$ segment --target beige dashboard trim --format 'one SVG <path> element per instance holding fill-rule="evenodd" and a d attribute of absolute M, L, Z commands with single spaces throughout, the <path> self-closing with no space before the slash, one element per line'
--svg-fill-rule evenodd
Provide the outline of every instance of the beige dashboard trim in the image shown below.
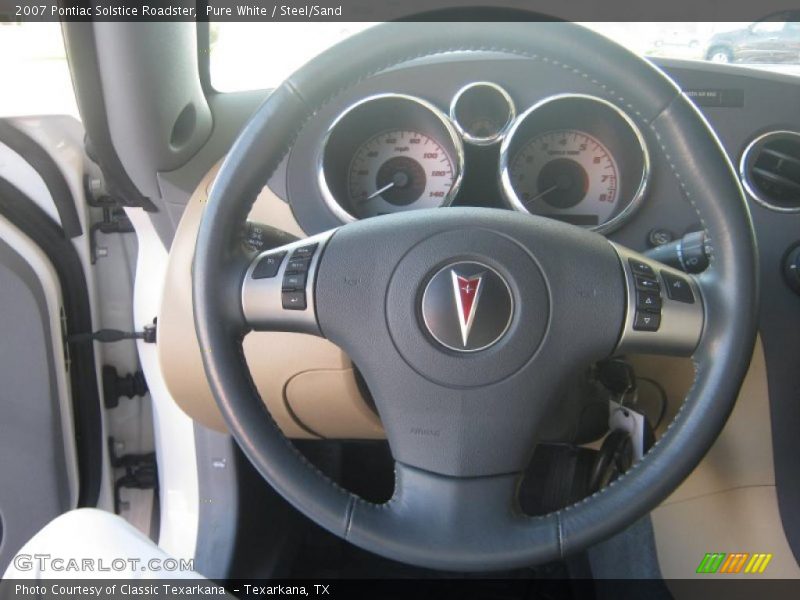
<path fill-rule="evenodd" d="M 378 419 L 367 406 L 356 385 L 350 360 L 337 346 L 322 338 L 295 333 L 255 332 L 247 335 L 243 344 L 245 356 L 255 383 L 271 414 L 286 435 L 294 438 L 335 437 L 370 439 L 386 437 Z M 164 290 L 158 321 L 158 355 L 165 382 L 170 392 L 183 411 L 202 425 L 224 432 L 226 427 L 206 379 L 193 319 L 191 268 L 198 228 L 211 185 L 219 166 L 208 173 L 188 202 L 177 229 L 169 255 Z M 265 186 L 256 201 L 249 217 L 301 237 L 306 237 L 287 204 Z"/>
<path fill-rule="evenodd" d="M 669 504 L 740 487 L 774 485 L 775 480 L 771 440 L 771 429 L 765 361 L 760 337 L 757 342 L 748 372 L 743 383 L 734 409 L 719 437 L 698 466 L 663 504 Z M 694 372 L 691 360 L 674 358 L 651 358 L 637 357 L 634 363 L 638 376 L 651 377 L 663 385 L 670 401 L 669 408 L 662 427 L 666 427 L 672 420 L 693 381 Z M 658 432 L 659 436 L 664 434 L 663 429 Z"/>
<path fill-rule="evenodd" d="M 324 432 L 325 437 L 345 439 L 351 437 L 354 430 L 359 431 L 361 438 L 382 439 L 385 434 L 379 419 L 363 402 L 359 405 L 354 404 L 351 399 L 360 395 L 352 369 L 312 370 L 296 374 L 288 382 L 285 389 L 285 398 L 290 411 L 306 427 L 313 432 Z M 346 422 L 339 417 L 342 413 L 349 415 Z"/>
<path fill-rule="evenodd" d="M 751 364 L 733 411 L 725 427 L 713 446 L 698 466 L 673 494 L 651 513 L 659 562 L 663 576 L 667 579 L 682 579 L 696 577 L 696 569 L 706 552 L 723 552 L 772 553 L 774 557 L 762 577 L 777 578 L 799 578 L 800 570 L 786 539 L 778 510 L 772 449 L 772 440 L 766 365 L 760 337 L 756 344 Z M 670 423 L 692 383 L 694 373 L 691 361 L 684 359 L 653 357 L 637 357 L 635 364 L 637 375 L 654 378 L 664 386 L 671 406 L 664 420 Z M 676 598 L 685 597 L 677 587 L 674 591 Z M 731 574 L 717 577 L 737 577 Z M 703 574 L 705 578 L 718 576 Z"/>

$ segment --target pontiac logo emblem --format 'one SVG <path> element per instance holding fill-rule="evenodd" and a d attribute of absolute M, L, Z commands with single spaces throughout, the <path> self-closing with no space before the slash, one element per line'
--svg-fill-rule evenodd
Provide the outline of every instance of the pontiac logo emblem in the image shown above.
<path fill-rule="evenodd" d="M 421 309 L 423 324 L 432 337 L 447 349 L 460 352 L 474 352 L 488 348 L 500 340 L 509 328 L 513 315 L 513 301 L 510 289 L 504 278 L 492 268 L 478 262 L 460 262 L 440 268 L 430 279 L 423 294 Z"/>
<path fill-rule="evenodd" d="M 462 341 L 465 348 L 467 347 L 468 339 L 474 320 L 482 288 L 483 274 L 471 277 L 464 277 L 459 275 L 454 268 L 451 273 L 456 302 Z"/>

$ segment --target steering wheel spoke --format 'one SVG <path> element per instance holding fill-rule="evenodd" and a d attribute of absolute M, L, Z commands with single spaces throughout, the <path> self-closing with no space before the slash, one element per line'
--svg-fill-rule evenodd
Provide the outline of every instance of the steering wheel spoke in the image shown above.
<path fill-rule="evenodd" d="M 612 243 L 620 258 L 625 279 L 626 309 L 622 332 L 616 349 L 617 353 L 635 352 L 653 354 L 688 356 L 693 354 L 701 338 L 705 319 L 703 294 L 696 278 L 617 244 Z"/>
<path fill-rule="evenodd" d="M 320 234 L 263 252 L 253 259 L 245 274 L 241 289 L 242 310 L 247 325 L 255 330 L 298 332 L 321 335 L 316 315 L 315 282 L 321 256 L 325 245 L 335 230 Z"/>
<path fill-rule="evenodd" d="M 395 491 L 391 500 L 383 505 L 355 502 L 347 536 L 353 542 L 368 547 L 376 542 L 376 532 L 393 543 L 400 552 L 414 548 L 421 564 L 439 564 L 444 568 L 480 570 L 487 548 L 500 543 L 506 549 L 507 558 L 516 562 L 533 547 L 542 548 L 542 556 L 557 551 L 558 543 L 557 529 L 550 518 L 531 518 L 522 514 L 517 503 L 517 491 L 521 473 L 513 473 L 484 477 L 455 477 L 439 475 L 397 462 L 395 466 Z M 414 542 L 424 537 L 428 541 L 423 550 Z"/>

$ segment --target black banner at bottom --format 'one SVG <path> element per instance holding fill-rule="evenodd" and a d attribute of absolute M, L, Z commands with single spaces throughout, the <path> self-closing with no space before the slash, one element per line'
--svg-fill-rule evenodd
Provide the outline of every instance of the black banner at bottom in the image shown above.
<path fill-rule="evenodd" d="M 232 580 L 217 582 L 199 579 L 78 579 L 0 580 L 0 600 L 86 600 L 98 598 L 112 600 L 140 598 L 213 600 L 227 598 L 249 599 L 266 598 L 300 599 L 313 598 L 336 600 L 362 599 L 465 600 L 480 599 L 499 600 L 534 599 L 553 600 L 568 599 L 585 600 L 664 599 L 675 598 L 681 600 L 717 598 L 731 600 L 759 597 L 779 600 L 800 598 L 800 580 L 715 578 L 661 581 L 657 580 L 470 579 L 380 579 L 336 580 Z"/>

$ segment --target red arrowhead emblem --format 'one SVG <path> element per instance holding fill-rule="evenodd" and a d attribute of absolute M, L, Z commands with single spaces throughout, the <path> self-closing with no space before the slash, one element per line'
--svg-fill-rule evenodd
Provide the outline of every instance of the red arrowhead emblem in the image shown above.
<path fill-rule="evenodd" d="M 458 316 L 462 339 L 462 344 L 466 347 L 474 319 L 482 286 L 483 274 L 470 277 L 465 277 L 457 274 L 455 270 L 451 270 L 451 274 L 453 283 Z"/>

